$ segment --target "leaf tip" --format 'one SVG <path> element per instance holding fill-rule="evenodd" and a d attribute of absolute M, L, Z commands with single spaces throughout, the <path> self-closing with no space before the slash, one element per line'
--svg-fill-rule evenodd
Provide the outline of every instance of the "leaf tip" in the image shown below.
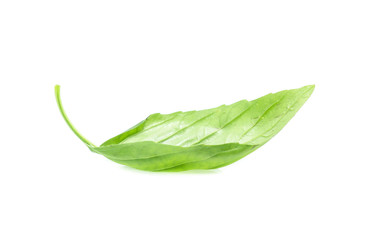
<path fill-rule="evenodd" d="M 311 84 L 313 85 L 308 85 L 309 88 L 311 93 L 313 92 L 315 88 L 315 84 Z"/>
<path fill-rule="evenodd" d="M 307 85 L 303 87 L 309 89 L 314 89 L 315 88 L 315 84 L 310 84 L 312 85 Z"/>
<path fill-rule="evenodd" d="M 312 94 L 315 88 L 315 86 L 313 83 L 312 85 L 308 85 L 301 88 L 305 93 L 305 94 L 309 94 L 308 98 L 311 94 Z"/>

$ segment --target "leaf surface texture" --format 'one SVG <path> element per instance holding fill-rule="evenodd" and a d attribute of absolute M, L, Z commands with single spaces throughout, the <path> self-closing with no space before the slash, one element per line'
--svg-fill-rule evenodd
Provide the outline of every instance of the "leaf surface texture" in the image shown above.
<path fill-rule="evenodd" d="M 281 130 L 303 105 L 313 92 L 315 85 L 309 85 L 301 88 L 283 91 L 267 95 L 252 101 L 243 100 L 230 105 L 223 105 L 215 108 L 197 111 L 179 112 L 168 114 L 152 114 L 143 121 L 123 133 L 104 142 L 100 147 L 96 147 L 79 134 L 69 121 L 65 114 L 60 101 L 59 85 L 56 89 L 57 101 L 63 116 L 76 135 L 94 152 L 101 154 L 118 163 L 142 170 L 155 171 L 182 171 L 194 169 L 213 169 L 228 165 L 242 158 L 263 145 Z"/>

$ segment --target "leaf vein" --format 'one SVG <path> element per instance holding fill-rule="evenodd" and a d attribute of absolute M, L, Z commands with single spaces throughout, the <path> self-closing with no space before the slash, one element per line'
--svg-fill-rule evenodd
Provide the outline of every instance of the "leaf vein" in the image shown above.
<path fill-rule="evenodd" d="M 196 124 L 196 123 L 201 121 L 205 119 L 214 114 L 216 113 L 214 112 L 212 112 L 212 113 L 205 116 L 197 120 L 185 127 L 177 131 L 171 135 L 157 142 L 160 143 L 161 143 L 173 137 L 179 133 L 179 132 L 183 131 L 188 128 Z"/>
<path fill-rule="evenodd" d="M 298 103 L 301 98 L 301 96 L 298 97 L 298 98 L 283 115 L 271 128 L 267 130 L 263 133 L 257 136 L 250 140 L 248 141 L 250 142 L 257 139 L 258 138 L 262 136 L 266 133 L 272 130 L 286 115 L 290 110 L 290 108 L 294 106 Z M 303 95 L 304 95 L 310 91 L 311 90 L 313 89 L 309 89 L 302 94 Z"/>
<path fill-rule="evenodd" d="M 258 124 L 271 109 L 280 102 L 281 102 L 283 98 L 287 96 L 287 94 L 286 94 L 282 96 L 279 100 L 275 102 L 266 110 L 264 112 L 255 123 L 254 125 L 250 127 L 247 131 L 244 132 L 240 138 L 239 142 L 248 132 L 249 132 Z"/>
<path fill-rule="evenodd" d="M 205 140 L 209 138 L 224 128 L 232 123 L 247 112 L 251 107 L 253 104 L 249 106 L 242 112 L 234 118 L 228 122 L 226 124 L 216 131 L 215 131 L 212 133 L 204 137 L 197 142 L 192 144 L 192 145 L 196 145 L 201 143 Z"/>

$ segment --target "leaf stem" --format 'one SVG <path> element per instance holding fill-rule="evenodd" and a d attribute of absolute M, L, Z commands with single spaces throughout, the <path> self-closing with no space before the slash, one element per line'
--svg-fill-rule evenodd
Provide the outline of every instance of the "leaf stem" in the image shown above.
<path fill-rule="evenodd" d="M 67 124 L 70 128 L 80 140 L 81 140 L 89 147 L 97 147 L 89 141 L 78 132 L 77 130 L 72 124 L 66 114 L 64 110 L 61 102 L 60 93 L 60 87 L 59 85 L 55 85 L 55 94 L 58 106 L 61 113 L 63 117 Z"/>

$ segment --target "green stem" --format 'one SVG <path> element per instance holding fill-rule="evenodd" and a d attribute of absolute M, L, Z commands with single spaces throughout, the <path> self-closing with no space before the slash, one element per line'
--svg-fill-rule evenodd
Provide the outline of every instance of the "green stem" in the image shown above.
<path fill-rule="evenodd" d="M 68 118 L 64 110 L 61 102 L 60 93 L 60 87 L 59 85 L 55 85 L 55 94 L 58 106 L 61 113 L 64 119 L 70 128 L 80 140 L 81 140 L 89 147 L 97 147 L 93 144 L 80 134 L 72 124 Z"/>

